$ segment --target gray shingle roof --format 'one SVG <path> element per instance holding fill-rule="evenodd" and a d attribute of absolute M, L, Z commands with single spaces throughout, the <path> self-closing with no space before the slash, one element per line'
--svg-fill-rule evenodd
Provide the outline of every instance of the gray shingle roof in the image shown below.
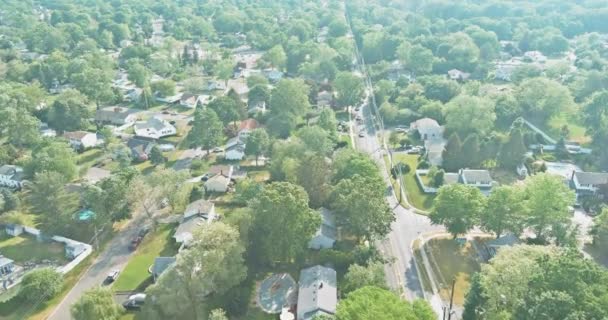
<path fill-rule="evenodd" d="M 491 183 L 492 181 L 489 171 L 485 170 L 480 170 L 462 169 L 461 174 L 464 179 L 466 183 L 470 183 L 473 184 L 477 182 L 482 183 Z"/>
<path fill-rule="evenodd" d="M 316 315 L 321 313 L 334 314 L 336 310 L 337 300 L 337 283 L 336 270 L 318 265 L 313 267 L 301 270 L 299 282 L 298 309 L 298 319 L 307 320 L 311 319 Z"/>
<path fill-rule="evenodd" d="M 155 258 L 154 263 L 151 270 L 154 277 L 158 277 L 159 276 L 174 263 L 175 263 L 176 259 L 175 257 L 159 257 Z"/>
<path fill-rule="evenodd" d="M 586 185 L 599 185 L 608 183 L 608 173 L 586 172 L 576 172 L 574 173 L 579 184 Z"/>

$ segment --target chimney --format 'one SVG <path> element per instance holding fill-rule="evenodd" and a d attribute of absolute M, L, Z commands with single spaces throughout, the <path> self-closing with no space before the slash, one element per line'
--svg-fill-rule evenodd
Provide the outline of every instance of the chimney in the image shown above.
<path fill-rule="evenodd" d="M 571 180 L 574 180 L 575 172 L 575 170 L 572 170 Z"/>

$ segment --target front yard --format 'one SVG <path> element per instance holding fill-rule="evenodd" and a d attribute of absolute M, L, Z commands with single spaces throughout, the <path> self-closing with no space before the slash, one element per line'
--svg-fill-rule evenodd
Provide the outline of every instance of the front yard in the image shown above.
<path fill-rule="evenodd" d="M 416 179 L 415 172 L 418 166 L 418 155 L 411 155 L 403 153 L 393 153 L 393 162 L 395 163 L 402 162 L 406 164 L 410 167 L 410 171 L 403 177 L 407 197 L 410 204 L 419 209 L 427 211 L 431 209 L 435 195 L 431 194 L 425 194 L 420 187 Z M 393 185 L 395 192 L 399 192 L 398 185 L 391 175 L 391 181 Z M 390 169 L 390 163 L 387 156 L 385 156 L 385 162 L 388 169 Z"/>
<path fill-rule="evenodd" d="M 470 280 L 472 275 L 480 270 L 480 265 L 478 261 L 476 252 L 470 241 L 460 244 L 452 238 L 436 238 L 428 241 L 424 247 L 427 253 L 435 280 L 440 283 L 437 284 L 442 300 L 449 301 L 450 297 L 452 282 L 455 278 L 456 281 L 454 293 L 454 304 L 462 306 L 464 303 L 465 296 L 470 287 Z"/>
<path fill-rule="evenodd" d="M 50 260 L 56 262 L 56 264 L 61 265 L 68 261 L 65 259 L 64 245 L 56 242 L 39 242 L 34 238 L 30 236 L 24 236 L 12 237 L 5 235 L 0 240 L 0 253 L 8 258 L 13 260 L 18 264 L 22 264 L 26 262 L 34 262 L 39 263 L 45 260 Z"/>
<path fill-rule="evenodd" d="M 151 231 L 144 239 L 137 250 L 112 287 L 116 291 L 133 291 L 131 290 L 143 291 L 145 285 L 149 283 L 150 276 L 148 269 L 153 263 L 155 258 L 161 256 L 173 256 L 177 254 L 177 247 L 172 237 L 173 235 L 174 225 L 160 225 L 156 231 Z"/>

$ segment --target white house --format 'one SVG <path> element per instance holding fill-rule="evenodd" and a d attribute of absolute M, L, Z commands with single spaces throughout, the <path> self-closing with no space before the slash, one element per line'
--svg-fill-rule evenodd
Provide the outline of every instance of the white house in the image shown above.
<path fill-rule="evenodd" d="M 258 102 L 248 104 L 248 109 L 247 111 L 250 115 L 258 113 L 264 113 L 267 111 L 266 102 L 264 101 L 256 101 Z"/>
<path fill-rule="evenodd" d="M 158 117 L 153 117 L 144 122 L 140 123 L 136 123 L 134 129 L 136 137 L 141 137 L 153 139 L 159 139 L 164 137 L 171 136 L 177 134 L 177 129 L 167 121 L 162 119 Z"/>
<path fill-rule="evenodd" d="M 223 193 L 227 192 L 232 178 L 233 166 L 229 166 L 225 167 L 222 166 L 219 172 L 210 172 L 208 179 L 205 181 L 204 186 L 206 191 Z"/>
<path fill-rule="evenodd" d="M 577 195 L 592 195 L 596 193 L 600 187 L 600 186 L 608 184 L 608 173 L 604 172 L 578 172 L 574 171 L 572 174 L 570 186 L 576 191 Z"/>
<path fill-rule="evenodd" d="M 495 68 L 494 77 L 499 80 L 506 81 L 510 82 L 513 73 L 516 69 L 522 65 L 521 60 L 517 59 L 512 59 L 508 61 L 500 61 L 496 63 Z"/>
<path fill-rule="evenodd" d="M 71 147 L 76 150 L 84 150 L 95 147 L 99 145 L 103 142 L 100 138 L 99 140 L 96 133 L 84 131 L 75 131 L 71 132 L 64 132 L 63 137 L 67 139 Z"/>
<path fill-rule="evenodd" d="M 233 137 L 235 138 L 230 139 L 227 144 L 225 148 L 225 159 L 228 160 L 232 161 L 241 160 L 245 157 L 245 148 L 246 144 L 238 137 Z"/>
<path fill-rule="evenodd" d="M 442 164 L 443 151 L 444 151 L 446 143 L 445 139 L 441 138 L 435 138 L 431 139 L 428 139 L 424 141 L 425 150 L 427 159 L 430 164 L 434 166 L 441 166 Z"/>
<path fill-rule="evenodd" d="M 192 240 L 194 231 L 201 226 L 207 224 L 216 219 L 216 216 L 214 203 L 204 200 L 198 200 L 188 205 L 184 213 L 180 224 L 176 230 L 174 236 L 175 242 L 186 245 Z"/>
<path fill-rule="evenodd" d="M 9 235 L 15 237 L 21 235 L 24 231 L 24 229 L 22 225 L 16 224 L 7 224 L 5 228 L 5 232 Z"/>
<path fill-rule="evenodd" d="M 326 249 L 332 248 L 337 239 L 337 228 L 333 212 L 325 208 L 322 208 L 318 211 L 322 218 L 322 222 L 316 233 L 313 237 L 309 242 L 308 247 L 315 250 Z"/>
<path fill-rule="evenodd" d="M 200 97 L 199 95 L 191 94 L 183 94 L 180 99 L 180 106 L 193 109 L 197 107 L 198 104 L 202 102 Z"/>
<path fill-rule="evenodd" d="M 13 165 L 4 165 L 0 167 L 0 186 L 9 188 L 14 189 L 20 189 L 23 185 L 24 179 L 24 175 L 23 168 Z"/>
<path fill-rule="evenodd" d="M 310 268 L 304 269 L 300 271 L 297 311 L 297 320 L 311 320 L 316 318 L 317 316 L 326 315 L 330 316 L 335 314 L 337 305 L 337 281 L 336 270 L 318 265 Z"/>
<path fill-rule="evenodd" d="M 96 111 L 95 120 L 96 122 L 104 124 L 106 123 L 121 126 L 128 124 L 133 124 L 137 119 L 137 110 L 130 109 L 125 107 L 111 106 Z"/>
<path fill-rule="evenodd" d="M 539 51 L 528 51 L 524 53 L 524 59 L 533 62 L 544 63 L 547 61 L 547 57 Z"/>
<path fill-rule="evenodd" d="M 410 129 L 418 132 L 422 140 L 425 140 L 435 138 L 443 138 L 443 134 L 444 130 L 442 126 L 440 126 L 436 120 L 429 118 L 422 118 L 410 124 Z"/>
<path fill-rule="evenodd" d="M 473 186 L 479 188 L 485 194 L 489 193 L 493 186 L 493 181 L 490 174 L 488 170 L 461 169 L 459 172 L 459 183 L 461 183 L 469 186 Z"/>
<path fill-rule="evenodd" d="M 448 76 L 451 80 L 462 81 L 468 80 L 470 76 L 470 73 L 467 73 L 457 69 L 453 69 L 448 71 Z"/>

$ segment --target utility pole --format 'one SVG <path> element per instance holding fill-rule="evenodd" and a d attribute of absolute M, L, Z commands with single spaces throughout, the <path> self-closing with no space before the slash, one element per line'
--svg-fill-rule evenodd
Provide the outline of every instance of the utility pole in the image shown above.
<path fill-rule="evenodd" d="M 450 302 L 448 317 L 448 320 L 451 320 L 453 304 L 454 295 L 456 279 L 455 278 L 453 279 L 452 288 Z"/>

